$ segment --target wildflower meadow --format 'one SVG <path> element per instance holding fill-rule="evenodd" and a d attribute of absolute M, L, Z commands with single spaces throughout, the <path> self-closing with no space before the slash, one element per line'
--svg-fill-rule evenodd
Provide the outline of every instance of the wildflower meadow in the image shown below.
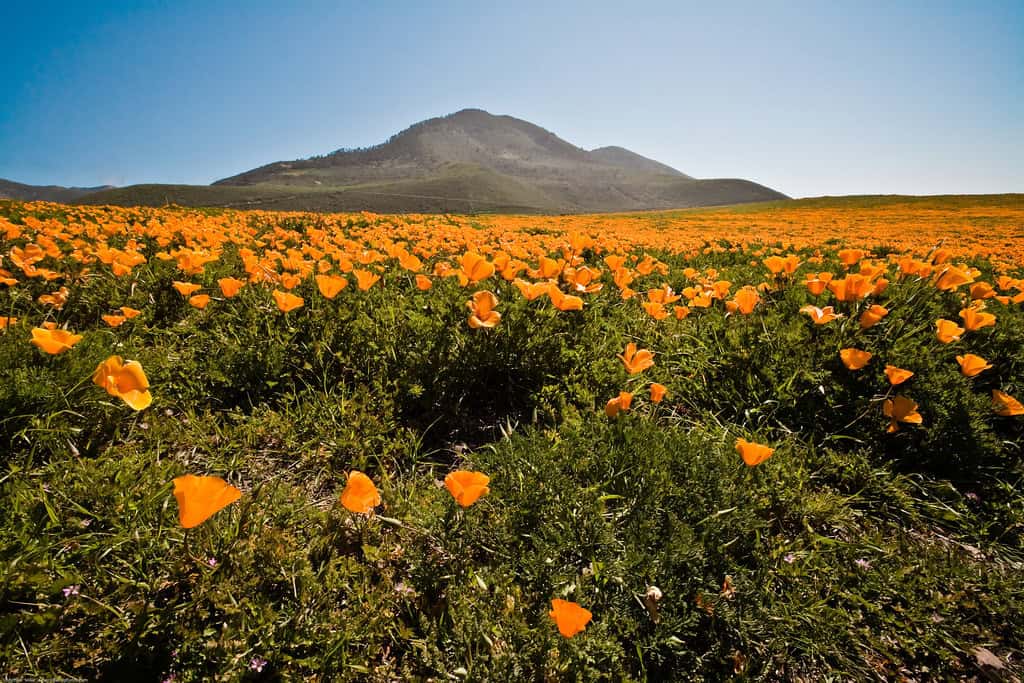
<path fill-rule="evenodd" d="M 0 674 L 133 681 L 278 680 L 922 680 L 1021 675 L 1024 633 L 1024 201 L 1019 196 L 828 199 L 673 212 L 565 216 L 312 214 L 258 211 L 92 207 L 0 201 Z"/>

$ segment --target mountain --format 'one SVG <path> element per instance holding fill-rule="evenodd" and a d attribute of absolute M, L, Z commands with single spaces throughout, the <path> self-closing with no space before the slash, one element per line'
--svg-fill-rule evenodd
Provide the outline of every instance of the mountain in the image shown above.
<path fill-rule="evenodd" d="M 216 206 L 289 210 L 404 212 L 479 212 L 564 213 L 630 211 L 727 204 L 786 199 L 785 195 L 753 182 L 739 179 L 697 179 L 673 168 L 620 147 L 604 147 L 587 151 L 534 124 L 509 116 L 494 115 L 479 109 L 465 109 L 450 115 L 422 121 L 407 128 L 380 145 L 362 149 L 344 149 L 308 159 L 276 162 L 217 181 L 209 186 L 165 185 L 139 185 L 102 191 L 82 197 L 79 202 L 94 204 Z"/>
<path fill-rule="evenodd" d="M 12 199 L 24 201 L 45 201 L 71 203 L 89 194 L 113 188 L 109 185 L 88 188 L 55 186 L 37 186 L 24 184 L 0 178 L 0 199 Z"/>

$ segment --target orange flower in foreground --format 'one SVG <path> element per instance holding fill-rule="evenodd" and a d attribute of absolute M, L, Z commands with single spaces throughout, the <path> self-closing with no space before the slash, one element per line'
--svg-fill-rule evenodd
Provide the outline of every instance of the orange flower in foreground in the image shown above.
<path fill-rule="evenodd" d="M 650 398 L 653 403 L 660 403 L 666 395 L 667 391 L 667 387 L 659 383 L 652 383 L 650 387 Z"/>
<path fill-rule="evenodd" d="M 1024 415 L 1024 406 L 1014 397 L 999 390 L 993 390 L 992 393 L 993 406 L 996 413 L 1001 416 L 1017 416 Z"/>
<path fill-rule="evenodd" d="M 840 358 L 847 369 L 855 371 L 861 369 L 869 362 L 873 355 L 869 352 L 853 348 L 845 348 L 840 351 Z"/>
<path fill-rule="evenodd" d="M 37 328 L 31 330 L 32 336 L 31 343 L 43 351 L 49 354 L 54 355 L 62 353 L 70 349 L 82 339 L 83 335 L 78 335 L 62 329 Z"/>
<path fill-rule="evenodd" d="M 445 486 L 458 504 L 464 508 L 469 507 L 481 497 L 489 493 L 489 477 L 479 472 L 460 470 L 449 473 L 445 478 Z"/>
<path fill-rule="evenodd" d="M 273 290 L 272 294 L 278 307 L 281 311 L 286 313 L 301 307 L 304 305 L 304 299 L 291 293 L 278 290 Z"/>
<path fill-rule="evenodd" d="M 210 295 L 205 294 L 201 294 L 190 297 L 188 301 L 190 305 L 198 309 L 204 309 L 209 303 L 211 299 Z"/>
<path fill-rule="evenodd" d="M 232 298 L 238 294 L 241 289 L 245 286 L 246 282 L 242 280 L 231 277 L 226 277 L 218 280 L 218 284 L 222 294 L 226 298 Z"/>
<path fill-rule="evenodd" d="M 832 306 L 821 308 L 811 305 L 804 305 L 798 312 L 808 315 L 816 325 L 824 325 L 843 316 L 840 314 L 836 314 Z"/>
<path fill-rule="evenodd" d="M 132 319 L 136 317 L 141 314 L 141 311 L 127 306 L 121 306 L 119 310 L 120 310 L 126 319 Z"/>
<path fill-rule="evenodd" d="M 566 638 L 570 638 L 583 631 L 592 618 L 592 613 L 577 603 L 556 598 L 551 601 L 552 609 L 548 614 L 555 622 L 561 635 Z"/>
<path fill-rule="evenodd" d="M 469 324 L 473 329 L 484 328 L 492 328 L 496 326 L 501 318 L 501 314 L 494 309 L 498 303 L 497 297 L 491 292 L 486 290 L 475 292 L 471 301 L 466 302 L 467 307 L 471 310 L 471 314 L 468 319 Z"/>
<path fill-rule="evenodd" d="M 58 290 L 49 294 L 45 294 L 38 297 L 38 302 L 44 304 L 50 305 L 54 307 L 58 310 L 61 310 L 66 303 L 69 295 L 69 291 L 66 287 L 62 287 Z"/>
<path fill-rule="evenodd" d="M 646 349 L 637 350 L 637 345 L 633 342 L 629 342 L 625 348 L 624 353 L 616 355 L 622 362 L 629 374 L 637 374 L 654 365 L 653 357 L 653 353 Z"/>
<path fill-rule="evenodd" d="M 885 307 L 875 304 L 863 312 L 859 320 L 862 329 L 867 329 L 874 326 L 890 312 Z"/>
<path fill-rule="evenodd" d="M 866 253 L 860 249 L 844 249 L 837 252 L 837 255 L 841 263 L 842 263 L 849 268 L 865 257 Z"/>
<path fill-rule="evenodd" d="M 887 399 L 883 405 L 883 412 L 885 416 L 889 417 L 891 421 L 887 431 L 892 432 L 898 431 L 898 422 L 903 422 L 913 424 L 921 424 L 923 420 L 922 416 L 917 412 L 918 404 L 912 400 L 903 396 L 899 395 L 891 399 Z"/>
<path fill-rule="evenodd" d="M 417 289 L 421 291 L 426 291 L 431 289 L 433 285 L 432 281 L 427 275 L 421 274 L 417 274 L 415 277 L 415 281 Z"/>
<path fill-rule="evenodd" d="M 561 311 L 582 310 L 584 303 L 581 297 L 573 295 L 568 295 L 561 291 L 561 290 L 555 282 L 549 282 L 547 292 L 554 306 Z"/>
<path fill-rule="evenodd" d="M 821 295 L 833 278 L 832 272 L 821 272 L 816 275 L 812 273 L 807 274 L 805 285 L 811 294 L 815 296 Z"/>
<path fill-rule="evenodd" d="M 748 441 L 742 438 L 737 438 L 735 445 L 735 449 L 741 456 L 745 463 L 749 467 L 753 467 L 762 463 L 772 456 L 774 449 L 764 445 Z"/>
<path fill-rule="evenodd" d="M 464 286 L 471 283 L 475 283 L 490 277 L 495 273 L 495 266 L 478 253 L 470 251 L 465 253 L 460 260 L 461 269 L 458 273 L 460 284 Z"/>
<path fill-rule="evenodd" d="M 946 319 L 937 319 L 936 326 L 937 331 L 936 335 L 939 341 L 943 343 L 949 343 L 960 340 L 960 336 L 966 331 L 954 322 Z"/>
<path fill-rule="evenodd" d="M 515 278 L 512 283 L 528 301 L 532 301 L 548 293 L 550 284 L 546 281 L 538 282 L 532 282 L 519 278 Z"/>
<path fill-rule="evenodd" d="M 142 367 L 138 361 L 123 362 L 121 356 L 112 356 L 99 365 L 93 375 L 93 382 L 107 391 L 110 395 L 119 397 L 133 409 L 139 411 L 144 409 L 152 403 L 152 397 L 148 390 L 149 384 Z"/>
<path fill-rule="evenodd" d="M 360 291 L 367 291 L 380 280 L 380 276 L 375 273 L 368 271 L 357 269 L 352 271 L 356 278 L 357 282 L 357 286 Z"/>
<path fill-rule="evenodd" d="M 605 407 L 605 413 L 610 418 L 614 418 L 618 416 L 620 412 L 628 411 L 631 405 L 633 393 L 623 391 L 616 397 L 608 401 Z"/>
<path fill-rule="evenodd" d="M 111 314 L 109 315 L 105 314 L 101 316 L 102 320 L 109 326 L 113 328 L 119 327 L 122 324 L 127 320 L 126 316 L 118 314 Z"/>
<path fill-rule="evenodd" d="M 183 528 L 193 528 L 201 524 L 217 512 L 241 498 L 241 491 L 219 477 L 213 476 L 200 476 L 188 474 L 174 479 L 174 494 L 179 506 L 179 521 Z"/>
<path fill-rule="evenodd" d="M 321 274 L 314 277 L 321 295 L 328 299 L 334 299 L 340 291 L 342 291 L 348 284 L 348 279 L 343 276 L 338 276 Z"/>
<path fill-rule="evenodd" d="M 346 509 L 354 513 L 365 514 L 370 514 L 375 506 L 381 505 L 381 497 L 376 487 L 368 476 L 359 471 L 354 470 L 349 474 L 346 486 L 341 495 L 340 502 Z"/>
<path fill-rule="evenodd" d="M 983 311 L 978 308 L 971 307 L 960 310 L 959 315 L 964 321 L 964 328 L 968 331 L 975 331 L 985 327 L 994 326 L 996 322 L 996 317 L 992 314 Z"/>
<path fill-rule="evenodd" d="M 755 307 L 762 299 L 755 288 L 749 286 L 745 286 L 738 291 L 731 302 L 726 303 L 733 303 L 735 307 L 741 314 L 748 315 L 752 313 Z"/>
<path fill-rule="evenodd" d="M 178 281 L 173 281 L 173 288 L 180 293 L 183 297 L 187 297 L 193 294 L 202 288 L 200 284 Z"/>
<path fill-rule="evenodd" d="M 956 359 L 960 366 L 962 374 L 967 377 L 974 377 L 983 371 L 993 366 L 983 358 L 974 354 L 956 355 Z"/>
<path fill-rule="evenodd" d="M 886 365 L 884 372 L 892 386 L 901 384 L 914 375 L 915 374 L 911 371 L 890 365 Z"/>

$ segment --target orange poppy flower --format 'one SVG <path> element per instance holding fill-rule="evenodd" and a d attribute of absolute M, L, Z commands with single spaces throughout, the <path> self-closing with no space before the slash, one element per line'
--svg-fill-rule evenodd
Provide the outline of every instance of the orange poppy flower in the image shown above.
<path fill-rule="evenodd" d="M 118 314 L 105 314 L 101 315 L 101 319 L 112 328 L 118 327 L 127 320 L 126 316 Z"/>
<path fill-rule="evenodd" d="M 741 456 L 747 466 L 752 467 L 757 466 L 772 456 L 774 449 L 764 445 L 748 441 L 742 438 L 737 438 L 735 445 L 735 449 Z"/>
<path fill-rule="evenodd" d="M 179 522 L 183 528 L 193 528 L 201 524 L 217 512 L 238 500 L 242 492 L 219 477 L 213 476 L 200 476 L 188 474 L 174 478 L 174 494 L 179 506 Z"/>
<path fill-rule="evenodd" d="M 0 329 L 5 329 L 9 326 L 13 326 L 18 322 L 18 318 L 14 317 L 4 316 L 0 316 Z"/>
<path fill-rule="evenodd" d="M 1014 397 L 999 390 L 992 390 L 992 397 L 995 413 L 1002 416 L 1017 416 L 1024 415 L 1024 406 Z"/>
<path fill-rule="evenodd" d="M 211 299 L 210 295 L 204 294 L 191 296 L 188 301 L 190 305 L 198 309 L 203 309 L 207 306 Z"/>
<path fill-rule="evenodd" d="M 421 274 L 417 274 L 415 277 L 415 281 L 417 289 L 421 291 L 426 291 L 432 289 L 432 281 L 427 275 Z"/>
<path fill-rule="evenodd" d="M 470 327 L 475 329 L 482 328 L 492 328 L 496 326 L 501 318 L 501 314 L 494 309 L 498 303 L 497 297 L 491 292 L 486 290 L 475 292 L 471 301 L 466 302 L 467 307 L 471 310 L 471 314 L 468 319 Z"/>
<path fill-rule="evenodd" d="M 173 287 L 184 297 L 188 297 L 203 287 L 199 284 L 189 282 L 173 281 Z"/>
<path fill-rule="evenodd" d="M 957 325 L 952 321 L 945 319 L 938 319 L 936 322 L 937 333 L 936 335 L 939 341 L 943 343 L 949 343 L 960 340 L 960 336 L 965 332 L 964 328 Z"/>
<path fill-rule="evenodd" d="M 633 396 L 632 392 L 627 392 L 623 391 L 616 397 L 609 400 L 605 407 L 605 413 L 610 418 L 614 418 L 618 416 L 620 412 L 624 412 L 629 410 Z"/>
<path fill-rule="evenodd" d="M 822 272 L 815 274 L 811 273 L 807 274 L 805 285 L 811 294 L 815 296 L 822 294 L 833 278 L 833 274 L 829 272 Z"/>
<path fill-rule="evenodd" d="M 860 249 L 843 249 L 838 252 L 837 255 L 841 263 L 842 263 L 849 268 L 865 257 L 865 252 Z"/>
<path fill-rule="evenodd" d="M 406 270 L 414 273 L 420 270 L 422 266 L 422 262 L 418 257 L 403 250 L 397 254 L 400 266 Z"/>
<path fill-rule="evenodd" d="M 760 302 L 761 298 L 754 287 L 746 286 L 738 291 L 733 299 L 737 309 L 741 314 L 746 315 L 751 314 L 755 306 Z"/>
<path fill-rule="evenodd" d="M 992 314 L 983 311 L 978 308 L 970 307 L 961 310 L 958 315 L 964 320 L 964 328 L 968 331 L 975 331 L 985 327 L 994 326 L 996 322 L 996 317 Z"/>
<path fill-rule="evenodd" d="M 78 335 L 62 329 L 37 328 L 31 330 L 32 337 L 31 343 L 43 351 L 49 354 L 54 355 L 62 353 L 70 349 L 82 339 L 84 335 Z"/>
<path fill-rule="evenodd" d="M 659 403 L 663 400 L 667 393 L 667 387 L 659 383 L 652 383 L 650 387 L 650 398 L 653 403 Z"/>
<path fill-rule="evenodd" d="M 686 306 L 677 305 L 673 307 L 674 314 L 677 320 L 683 320 L 690 314 L 691 310 Z"/>
<path fill-rule="evenodd" d="M 637 374 L 654 365 L 653 357 L 653 353 L 646 349 L 637 350 L 637 345 L 633 342 L 629 342 L 626 347 L 623 354 L 617 354 L 617 356 L 622 362 L 629 374 Z"/>
<path fill-rule="evenodd" d="M 243 280 L 230 277 L 226 277 L 218 280 L 218 284 L 222 294 L 226 298 L 231 298 L 237 295 L 241 289 L 245 286 L 246 282 Z"/>
<path fill-rule="evenodd" d="M 138 361 L 130 361 L 123 363 L 122 358 L 115 355 L 100 363 L 93 375 L 93 382 L 106 390 L 108 394 L 119 397 L 132 408 L 138 412 L 151 405 L 152 397 L 149 391 L 149 384 L 142 367 Z"/>
<path fill-rule="evenodd" d="M 992 298 L 996 295 L 995 290 L 992 285 L 986 282 L 978 282 L 971 285 L 970 290 L 970 296 L 972 300 L 978 300 Z"/>
<path fill-rule="evenodd" d="M 301 307 L 304 305 L 304 299 L 291 293 L 278 290 L 273 290 L 272 294 L 278 307 L 281 311 L 286 313 Z"/>
<path fill-rule="evenodd" d="M 61 310 L 66 303 L 69 295 L 69 291 L 66 287 L 62 287 L 57 291 L 47 294 L 38 297 L 38 302 L 52 306 L 58 310 Z"/>
<path fill-rule="evenodd" d="M 840 351 L 840 356 L 843 363 L 848 369 L 853 371 L 861 369 L 869 362 L 873 355 L 869 352 L 853 348 L 845 348 Z"/>
<path fill-rule="evenodd" d="M 314 277 L 321 295 L 328 299 L 334 299 L 340 291 L 342 291 L 348 284 L 348 280 L 343 276 L 337 276 L 321 274 Z"/>
<path fill-rule="evenodd" d="M 120 310 L 126 319 L 132 319 L 136 317 L 141 314 L 141 311 L 127 306 L 121 306 L 119 310 Z"/>
<path fill-rule="evenodd" d="M 937 289 L 944 291 L 955 291 L 959 286 L 973 282 L 973 278 L 969 272 L 950 266 L 943 271 L 936 281 L 935 285 Z"/>
<path fill-rule="evenodd" d="M 674 303 L 680 299 L 680 295 L 673 292 L 672 288 L 667 283 L 660 289 L 651 289 L 647 291 L 648 301 L 664 304 Z"/>
<path fill-rule="evenodd" d="M 355 276 L 356 276 L 357 286 L 360 291 L 367 291 L 380 280 L 380 276 L 375 273 L 358 269 L 352 271 Z"/>
<path fill-rule="evenodd" d="M 778 275 L 782 273 L 786 264 L 786 260 L 779 256 L 773 255 L 763 260 L 763 264 L 767 267 L 771 274 Z"/>
<path fill-rule="evenodd" d="M 458 273 L 460 283 L 463 287 L 471 283 L 475 283 L 490 277 L 495 273 L 495 266 L 478 253 L 470 251 L 465 253 L 460 260 L 460 270 Z"/>
<path fill-rule="evenodd" d="M 445 486 L 458 504 L 464 508 L 469 507 L 481 497 L 489 493 L 489 477 L 479 472 L 460 470 L 449 473 L 445 478 Z"/>
<path fill-rule="evenodd" d="M 375 506 L 381 505 L 381 497 L 376 487 L 368 476 L 359 471 L 353 470 L 348 477 L 346 486 L 341 495 L 340 502 L 346 509 L 354 513 L 365 514 L 370 514 Z"/>
<path fill-rule="evenodd" d="M 843 316 L 840 314 L 836 314 L 832 306 L 821 308 L 811 305 L 804 305 L 798 312 L 808 315 L 816 325 L 824 325 Z"/>
<path fill-rule="evenodd" d="M 973 354 L 957 355 L 956 359 L 960 366 L 962 374 L 967 377 L 974 377 L 983 371 L 992 367 L 984 358 Z"/>
<path fill-rule="evenodd" d="M 888 314 L 889 310 L 880 305 L 875 304 L 863 312 L 859 320 L 861 329 L 867 329 L 875 325 Z"/>
<path fill-rule="evenodd" d="M 540 282 L 532 282 L 519 278 L 513 279 L 513 284 L 528 301 L 534 300 L 548 293 L 550 283 L 546 281 Z"/>
<path fill-rule="evenodd" d="M 891 365 L 886 365 L 884 372 L 888 379 L 891 385 L 895 386 L 901 384 L 914 375 L 914 372 L 908 370 L 899 368 Z"/>
<path fill-rule="evenodd" d="M 552 608 L 549 614 L 550 618 L 555 621 L 559 631 L 564 638 L 570 638 L 583 631 L 592 618 L 592 613 L 577 603 L 556 598 L 551 600 Z"/>
<path fill-rule="evenodd" d="M 549 282 L 547 292 L 554 306 L 560 311 L 582 310 L 584 302 L 580 297 L 573 295 L 566 295 L 558 286 L 555 282 Z"/>
<path fill-rule="evenodd" d="M 887 431 L 892 432 L 898 431 L 898 423 L 903 422 L 913 424 L 921 424 L 923 420 L 922 416 L 917 412 L 918 404 L 912 400 L 901 395 L 897 395 L 892 399 L 887 399 L 883 405 L 883 412 L 885 416 L 889 417 L 891 421 Z"/>
<path fill-rule="evenodd" d="M 642 306 L 649 315 L 656 320 L 661 320 L 667 317 L 669 314 L 662 303 L 649 301 L 647 302 L 642 302 Z"/>

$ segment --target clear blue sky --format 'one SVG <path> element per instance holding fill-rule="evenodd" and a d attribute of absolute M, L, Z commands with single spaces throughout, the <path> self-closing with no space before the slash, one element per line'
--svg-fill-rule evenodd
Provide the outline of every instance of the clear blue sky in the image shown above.
<path fill-rule="evenodd" d="M 3 42 L 0 63 L 0 177 L 35 184 L 87 185 L 150 182 L 206 183 L 268 162 L 375 144 L 417 121 L 472 106 L 529 120 L 582 147 L 621 145 L 698 177 L 746 177 L 795 196 L 871 193 L 955 193 L 1024 192 L 1024 2 L 836 2 L 664 3 L 590 2 L 297 2 L 188 0 L 77 2 L 5 1 L 0 8 Z"/>

